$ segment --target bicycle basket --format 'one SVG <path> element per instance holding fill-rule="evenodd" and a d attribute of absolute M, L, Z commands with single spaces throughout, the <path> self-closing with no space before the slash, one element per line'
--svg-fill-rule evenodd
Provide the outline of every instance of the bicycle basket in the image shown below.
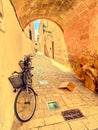
<path fill-rule="evenodd" d="M 22 87 L 23 86 L 23 82 L 21 76 L 22 75 L 13 75 L 8 78 L 13 87 L 17 89 Z"/>

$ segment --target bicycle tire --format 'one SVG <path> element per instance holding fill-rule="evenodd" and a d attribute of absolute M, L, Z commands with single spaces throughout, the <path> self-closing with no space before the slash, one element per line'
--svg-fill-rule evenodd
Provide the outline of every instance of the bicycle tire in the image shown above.
<path fill-rule="evenodd" d="M 33 116 L 35 112 L 36 106 L 36 96 L 34 90 L 30 87 L 28 87 L 28 91 L 25 89 L 21 89 L 16 96 L 14 104 L 14 111 L 16 116 L 18 120 L 22 122 L 26 122 L 30 120 Z M 32 103 L 33 101 L 33 105 Z M 29 107 L 30 105 L 30 109 Z M 27 100 L 29 101 L 26 101 Z"/>

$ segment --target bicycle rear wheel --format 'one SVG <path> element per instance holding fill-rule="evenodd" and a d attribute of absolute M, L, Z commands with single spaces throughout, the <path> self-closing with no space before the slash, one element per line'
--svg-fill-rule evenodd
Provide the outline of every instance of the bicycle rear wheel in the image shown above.
<path fill-rule="evenodd" d="M 34 114 L 35 113 L 36 105 L 36 96 L 34 90 L 32 88 L 28 87 L 27 89 L 21 89 L 16 96 L 14 104 L 14 108 L 15 114 L 18 120 L 22 122 L 26 122 L 30 120 Z"/>

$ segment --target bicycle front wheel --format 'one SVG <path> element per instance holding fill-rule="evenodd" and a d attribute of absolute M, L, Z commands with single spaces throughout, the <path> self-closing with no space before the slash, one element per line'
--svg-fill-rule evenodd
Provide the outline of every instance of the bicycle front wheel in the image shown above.
<path fill-rule="evenodd" d="M 15 114 L 18 120 L 22 122 L 26 122 L 30 120 L 34 114 L 36 107 L 36 96 L 34 90 L 32 88 L 28 87 L 27 89 L 21 89 L 16 96 L 15 100 L 14 107 Z"/>

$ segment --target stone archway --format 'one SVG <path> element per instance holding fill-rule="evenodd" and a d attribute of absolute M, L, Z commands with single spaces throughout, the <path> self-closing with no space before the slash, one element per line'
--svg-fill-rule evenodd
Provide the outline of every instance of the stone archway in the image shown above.
<path fill-rule="evenodd" d="M 47 0 L 42 0 L 44 1 L 38 0 L 32 0 L 34 1 L 28 0 L 24 0 L 26 1 L 22 0 L 21 1 L 19 0 L 10 0 L 12 5 L 13 6 L 15 11 L 21 27 L 24 31 L 24 29 L 28 23 L 31 23 L 29 22 L 36 20 L 34 19 L 39 19 L 44 18 L 49 19 L 57 23 L 62 29 L 63 30 L 66 24 L 66 20 L 67 20 L 66 16 L 67 16 L 66 12 L 73 7 L 77 0 L 53 0 L 55 1 Z"/>

